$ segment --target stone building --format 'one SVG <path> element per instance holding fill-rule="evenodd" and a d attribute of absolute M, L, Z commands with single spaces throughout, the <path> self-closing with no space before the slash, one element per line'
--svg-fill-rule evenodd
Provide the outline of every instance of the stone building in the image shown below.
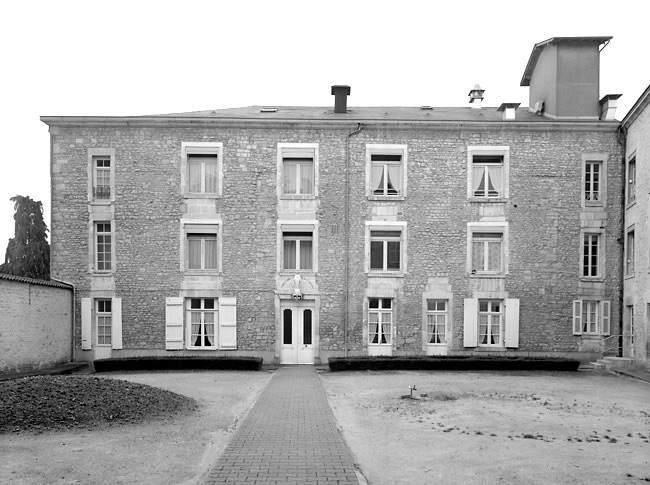
<path fill-rule="evenodd" d="M 650 266 L 649 214 L 648 209 L 650 202 L 650 169 L 647 162 L 650 152 L 650 85 L 637 101 L 622 121 L 621 126 L 625 141 L 625 221 L 622 239 L 624 243 L 624 293 L 622 331 L 611 336 L 606 347 L 621 348 L 620 355 L 646 367 L 650 366 L 650 279 L 648 274 Z"/>
<path fill-rule="evenodd" d="M 620 321 L 623 149 L 611 111 L 612 97 L 599 98 L 599 49 L 610 37 L 553 38 L 534 46 L 520 85 L 530 87 L 529 108 L 505 102 L 497 108 L 482 107 L 483 91 L 478 84 L 471 92 L 468 108 L 348 108 L 349 86 L 333 86 L 334 107 L 251 107 L 165 115 L 129 117 L 42 117 L 52 133 L 52 276 L 76 285 L 76 358 L 81 360 L 138 355 L 257 355 L 269 362 L 319 364 L 331 356 L 355 355 L 494 354 L 593 358 Z"/>

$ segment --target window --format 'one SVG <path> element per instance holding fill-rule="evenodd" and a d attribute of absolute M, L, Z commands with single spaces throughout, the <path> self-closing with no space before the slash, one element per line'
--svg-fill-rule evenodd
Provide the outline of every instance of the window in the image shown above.
<path fill-rule="evenodd" d="M 369 329 L 368 333 L 369 339 L 369 345 L 390 345 L 392 341 L 392 298 L 369 298 L 369 306 L 368 315 Z"/>
<path fill-rule="evenodd" d="M 600 234 L 584 234 L 583 245 L 583 253 L 582 276 L 585 277 L 600 277 Z"/>
<path fill-rule="evenodd" d="M 215 348 L 217 345 L 217 340 L 216 331 L 218 319 L 218 313 L 216 305 L 216 299 L 212 298 L 188 298 L 186 301 L 186 322 L 188 323 L 189 343 L 188 348 Z"/>
<path fill-rule="evenodd" d="M 287 232 L 282 233 L 283 246 L 282 253 L 282 268 L 285 270 L 313 270 L 313 232 Z"/>
<path fill-rule="evenodd" d="M 635 202 L 636 196 L 636 162 L 635 157 L 628 161 L 628 165 L 627 190 L 627 203 L 630 204 Z"/>
<path fill-rule="evenodd" d="M 317 144 L 288 144 L 278 144 L 279 167 L 280 179 L 281 195 L 288 198 L 312 198 L 316 196 L 317 169 Z"/>
<path fill-rule="evenodd" d="M 112 329 L 112 316 L 111 305 L 112 301 L 109 299 L 97 299 L 95 302 L 95 315 L 97 334 L 97 345 L 111 345 Z"/>
<path fill-rule="evenodd" d="M 387 198 L 392 199 L 405 197 L 406 193 L 406 178 L 405 173 L 407 150 L 407 145 L 390 145 L 368 144 L 366 153 L 368 177 L 367 181 L 368 185 L 367 193 L 369 198 L 380 199 Z"/>
<path fill-rule="evenodd" d="M 634 275 L 635 271 L 635 231 L 631 230 L 627 232 L 626 245 L 626 275 L 630 276 Z"/>
<path fill-rule="evenodd" d="M 509 163 L 509 147 L 468 147 L 468 197 L 482 200 L 503 198 L 508 197 L 508 177 L 507 175 Z"/>
<path fill-rule="evenodd" d="M 182 142 L 181 147 L 181 168 L 182 172 L 181 183 L 183 189 L 183 193 L 188 196 L 200 198 L 205 197 L 217 197 L 221 196 L 222 188 L 222 164 L 223 144 L 215 142 Z"/>
<path fill-rule="evenodd" d="M 508 298 L 476 298 L 464 300 L 463 347 L 472 347 L 517 348 L 519 344 L 519 300 Z"/>
<path fill-rule="evenodd" d="M 582 156 L 582 179 L 583 189 L 581 205 L 584 207 L 600 207 L 606 205 L 606 192 L 607 154 L 597 153 L 584 153 Z"/>
<path fill-rule="evenodd" d="M 478 331 L 479 346 L 502 346 L 502 332 L 503 306 L 501 300 L 479 300 L 478 321 L 479 326 Z"/>
<path fill-rule="evenodd" d="M 499 274 L 503 272 L 503 234 L 498 232 L 476 232 L 472 234 L 472 274 Z"/>
<path fill-rule="evenodd" d="M 427 300 L 427 344 L 446 344 L 446 334 L 448 314 L 448 300 Z"/>
<path fill-rule="evenodd" d="M 111 222 L 97 222 L 95 225 L 96 249 L 96 271 L 101 272 L 108 272 L 112 270 L 112 245 Z"/>
<path fill-rule="evenodd" d="M 609 335 L 610 331 L 610 301 L 586 300 L 575 300 L 573 303 L 573 333 L 576 335 Z"/>
<path fill-rule="evenodd" d="M 387 230 L 372 230 L 370 233 L 370 271 L 399 271 L 401 268 L 401 231 Z"/>
<path fill-rule="evenodd" d="M 220 222 L 209 224 L 204 221 L 200 223 L 190 223 L 186 221 L 183 226 L 184 252 L 182 255 L 184 263 L 184 269 L 187 271 L 202 272 L 218 272 L 221 268 L 221 247 Z"/>
<path fill-rule="evenodd" d="M 110 156 L 92 156 L 93 170 L 93 200 L 103 200 L 110 199 L 111 195 L 111 161 Z"/>

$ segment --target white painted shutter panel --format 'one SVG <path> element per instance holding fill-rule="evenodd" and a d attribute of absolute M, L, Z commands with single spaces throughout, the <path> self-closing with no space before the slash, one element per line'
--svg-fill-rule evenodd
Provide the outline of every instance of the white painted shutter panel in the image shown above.
<path fill-rule="evenodd" d="M 601 301 L 602 329 L 602 335 L 610 335 L 610 301 Z"/>
<path fill-rule="evenodd" d="M 464 299 L 464 338 L 463 342 L 464 347 L 477 347 L 478 339 L 478 330 L 477 319 L 478 303 L 478 299 Z"/>
<path fill-rule="evenodd" d="M 118 350 L 122 349 L 122 298 L 112 298 L 112 316 L 112 349 Z"/>
<path fill-rule="evenodd" d="M 166 297 L 166 350 L 176 350 L 183 349 L 183 317 L 184 311 L 183 307 L 184 299 L 180 297 Z"/>
<path fill-rule="evenodd" d="M 82 350 L 90 350 L 92 347 L 92 298 L 81 298 L 81 330 Z"/>
<path fill-rule="evenodd" d="M 505 346 L 511 348 L 518 348 L 519 332 L 519 299 L 505 299 Z"/>
<path fill-rule="evenodd" d="M 582 300 L 573 300 L 573 335 L 582 335 Z"/>
<path fill-rule="evenodd" d="M 236 309 L 236 297 L 223 297 L 219 299 L 219 349 L 237 349 L 237 332 Z"/>

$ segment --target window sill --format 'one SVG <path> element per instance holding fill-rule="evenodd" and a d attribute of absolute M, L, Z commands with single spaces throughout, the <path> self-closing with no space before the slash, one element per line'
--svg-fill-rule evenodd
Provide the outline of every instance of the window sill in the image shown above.
<path fill-rule="evenodd" d="M 316 271 L 312 270 L 299 270 L 283 269 L 278 272 L 280 276 L 290 276 L 298 274 L 298 275 L 303 276 L 308 276 L 315 277 L 316 275 Z"/>
<path fill-rule="evenodd" d="M 102 206 L 106 206 L 112 204 L 114 201 L 111 199 L 93 199 L 95 200 L 91 200 L 90 203 L 92 205 Z"/>
<path fill-rule="evenodd" d="M 603 283 L 605 280 L 605 278 L 601 276 L 597 277 L 589 277 L 581 276 L 580 279 L 580 281 L 584 282 L 599 283 Z"/>
<path fill-rule="evenodd" d="M 315 200 L 316 196 L 312 194 L 310 195 L 304 194 L 306 195 L 297 195 L 283 194 L 279 196 L 281 200 Z"/>
<path fill-rule="evenodd" d="M 376 271 L 369 271 L 368 273 L 368 277 L 373 277 L 390 278 L 392 277 L 397 278 L 403 278 L 405 274 L 401 271 L 396 271 L 392 272 L 386 271 L 378 271 L 374 270 Z"/>
<path fill-rule="evenodd" d="M 605 205 L 603 202 L 594 202 L 584 201 L 584 208 L 587 209 L 603 209 Z"/>
<path fill-rule="evenodd" d="M 368 200 L 373 201 L 402 201 L 406 200 L 406 196 L 402 195 L 390 196 L 368 195 Z"/>
<path fill-rule="evenodd" d="M 193 276 L 219 276 L 223 274 L 220 271 L 216 270 L 186 270 L 182 272 L 184 275 Z"/>
<path fill-rule="evenodd" d="M 187 350 L 194 351 L 214 351 L 218 350 L 218 347 L 187 347 Z"/>
<path fill-rule="evenodd" d="M 221 198 L 221 195 L 217 193 L 187 193 L 183 194 L 183 199 L 216 199 Z"/>
<path fill-rule="evenodd" d="M 491 345 L 479 344 L 476 348 L 477 351 L 494 351 L 505 352 L 507 349 L 507 347 L 498 345 Z"/>
<path fill-rule="evenodd" d="M 447 343 L 427 343 L 426 345 L 429 347 L 446 347 L 447 345 Z"/>
<path fill-rule="evenodd" d="M 468 276 L 470 276 L 470 278 L 479 278 L 498 279 L 503 279 L 507 276 L 504 273 L 496 274 L 476 273 L 472 273 Z"/>
<path fill-rule="evenodd" d="M 91 270 L 91 272 L 92 276 L 97 277 L 110 277 L 114 275 L 114 271 L 101 271 Z"/>
<path fill-rule="evenodd" d="M 470 197 L 469 200 L 470 203 L 477 203 L 498 204 L 505 204 L 508 200 L 508 198 L 504 197 Z"/>

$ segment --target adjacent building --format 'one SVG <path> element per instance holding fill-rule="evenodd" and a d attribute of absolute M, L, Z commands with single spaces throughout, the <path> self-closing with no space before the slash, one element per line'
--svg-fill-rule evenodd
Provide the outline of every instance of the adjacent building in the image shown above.
<path fill-rule="evenodd" d="M 349 86 L 333 86 L 334 107 L 257 106 L 167 115 L 128 117 L 43 117 L 51 132 L 52 212 L 52 277 L 76 286 L 75 349 L 78 360 L 144 355 L 256 355 L 268 362 L 312 364 L 343 355 L 436 355 L 469 354 L 567 356 L 588 360 L 600 354 L 605 339 L 620 332 L 622 319 L 623 143 L 612 112 L 616 97 L 599 95 L 599 50 L 611 37 L 555 37 L 534 46 L 520 84 L 531 88 L 529 107 L 503 101 L 499 107 L 483 107 L 483 91 L 478 85 L 470 91 L 469 107 L 348 108 Z"/>

